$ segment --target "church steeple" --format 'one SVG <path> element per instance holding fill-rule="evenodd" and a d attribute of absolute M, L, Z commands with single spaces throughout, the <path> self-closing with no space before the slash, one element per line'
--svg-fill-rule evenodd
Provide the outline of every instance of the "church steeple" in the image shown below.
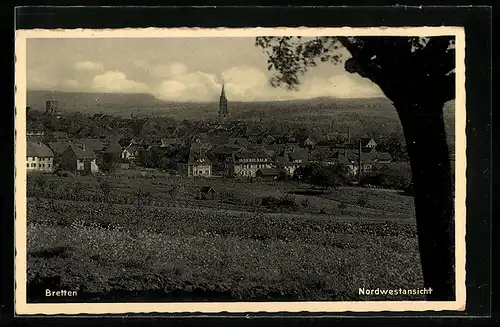
<path fill-rule="evenodd" d="M 227 118 L 228 114 L 227 103 L 227 99 L 225 93 L 225 88 L 224 83 L 223 83 L 220 97 L 218 115 L 219 113 L 219 122 L 225 122 Z"/>

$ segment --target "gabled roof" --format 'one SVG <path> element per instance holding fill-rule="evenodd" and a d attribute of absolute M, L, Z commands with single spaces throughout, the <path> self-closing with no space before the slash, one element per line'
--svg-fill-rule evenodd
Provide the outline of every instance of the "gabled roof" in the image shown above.
<path fill-rule="evenodd" d="M 70 143 L 71 142 L 49 142 L 48 145 L 55 154 L 62 154 L 68 147 Z"/>
<path fill-rule="evenodd" d="M 83 143 L 89 149 L 93 151 L 101 151 L 104 147 L 104 146 L 103 142 L 99 139 L 83 138 L 85 139 L 80 139 L 74 142 L 79 143 Z"/>
<path fill-rule="evenodd" d="M 198 163 L 207 164 L 212 164 L 206 155 L 206 153 L 202 152 L 201 153 L 193 151 L 190 151 L 188 160 L 188 164 L 200 164 Z"/>
<path fill-rule="evenodd" d="M 360 137 L 361 144 L 362 146 L 366 146 L 369 142 L 373 140 L 373 138 L 369 137 L 362 137 L 361 139 Z"/>
<path fill-rule="evenodd" d="M 121 153 L 122 151 L 122 147 L 117 141 L 113 141 L 115 142 L 111 142 L 106 148 L 105 146 L 105 152 L 110 153 Z"/>
<path fill-rule="evenodd" d="M 303 149 L 296 149 L 288 154 L 291 160 L 299 160 L 297 159 L 307 160 L 308 154 L 307 150 Z"/>
<path fill-rule="evenodd" d="M 219 146 L 213 149 L 212 152 L 217 155 L 230 155 L 234 152 L 239 150 L 240 148 L 239 146 L 232 144 L 229 144 L 225 145 Z"/>
<path fill-rule="evenodd" d="M 278 176 L 279 174 L 278 170 L 277 170 L 274 168 L 259 168 L 256 173 L 260 171 L 260 173 L 264 176 Z"/>
<path fill-rule="evenodd" d="M 93 151 L 89 149 L 88 150 L 84 150 L 80 147 L 77 145 L 73 143 L 70 143 L 68 147 L 70 149 L 74 152 L 78 160 L 79 159 L 95 159 L 96 157 Z"/>
<path fill-rule="evenodd" d="M 42 143 L 28 142 L 27 143 L 27 157 L 53 157 L 54 155 L 53 151 L 46 145 Z"/>
<path fill-rule="evenodd" d="M 162 138 L 161 141 L 161 146 L 166 147 L 164 146 L 175 145 L 182 144 L 182 140 L 178 138 Z"/>

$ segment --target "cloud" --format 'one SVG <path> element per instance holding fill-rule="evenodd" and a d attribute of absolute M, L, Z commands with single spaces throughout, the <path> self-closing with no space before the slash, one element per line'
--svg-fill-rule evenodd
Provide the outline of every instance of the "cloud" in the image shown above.
<path fill-rule="evenodd" d="M 148 93 L 148 86 L 144 83 L 131 80 L 127 79 L 126 74 L 122 72 L 116 71 L 109 71 L 105 73 L 94 77 L 92 84 L 93 89 L 100 92 L 121 93 Z"/>
<path fill-rule="evenodd" d="M 75 69 L 81 71 L 102 71 L 103 69 L 103 64 L 98 62 L 86 61 L 80 61 L 75 64 Z"/>
<path fill-rule="evenodd" d="M 46 73 L 33 69 L 29 69 L 27 72 L 27 88 L 35 90 L 51 90 L 59 86 L 59 82 L 55 77 L 50 74 Z"/>
<path fill-rule="evenodd" d="M 363 98 L 383 96 L 378 86 L 366 79 L 346 72 L 330 77 L 310 77 L 304 76 L 299 91 L 290 91 L 282 87 L 274 88 L 270 86 L 268 75 L 258 68 L 247 66 L 237 66 L 224 71 L 219 79 L 216 75 L 202 72 L 189 72 L 184 68 L 180 69 L 172 77 L 161 82 L 153 93 L 157 97 L 162 100 L 185 101 L 216 101 L 224 80 L 227 97 L 231 101 L 256 101 L 302 99 L 326 96 L 345 98 Z"/>
<path fill-rule="evenodd" d="M 186 73 L 167 80 L 162 81 L 157 89 L 153 92 L 156 97 L 163 100 L 186 101 L 207 101 L 214 100 L 216 95 L 220 92 L 220 84 L 217 83 L 215 75 L 208 74 L 203 72 L 196 72 L 192 73 Z"/>

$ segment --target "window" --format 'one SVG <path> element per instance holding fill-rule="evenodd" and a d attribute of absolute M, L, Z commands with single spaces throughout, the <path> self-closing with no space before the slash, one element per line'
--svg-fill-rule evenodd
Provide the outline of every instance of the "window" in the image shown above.
<path fill-rule="evenodd" d="M 32 167 L 36 167 L 36 163 L 32 163 L 31 166 Z"/>
<path fill-rule="evenodd" d="M 29 162 L 28 164 L 27 162 L 27 168 L 31 167 L 30 166 Z"/>
<path fill-rule="evenodd" d="M 48 165 L 48 168 L 52 167 L 51 166 L 50 162 Z"/>

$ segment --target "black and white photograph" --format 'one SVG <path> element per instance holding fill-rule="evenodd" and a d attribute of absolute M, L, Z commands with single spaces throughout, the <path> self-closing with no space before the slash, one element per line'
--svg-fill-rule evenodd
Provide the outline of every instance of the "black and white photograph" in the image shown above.
<path fill-rule="evenodd" d="M 413 27 L 409 28 L 317 28 L 46 30 L 16 31 L 16 311 L 30 314 L 160 312 L 297 312 L 465 310 L 465 38 L 462 27 Z"/>

